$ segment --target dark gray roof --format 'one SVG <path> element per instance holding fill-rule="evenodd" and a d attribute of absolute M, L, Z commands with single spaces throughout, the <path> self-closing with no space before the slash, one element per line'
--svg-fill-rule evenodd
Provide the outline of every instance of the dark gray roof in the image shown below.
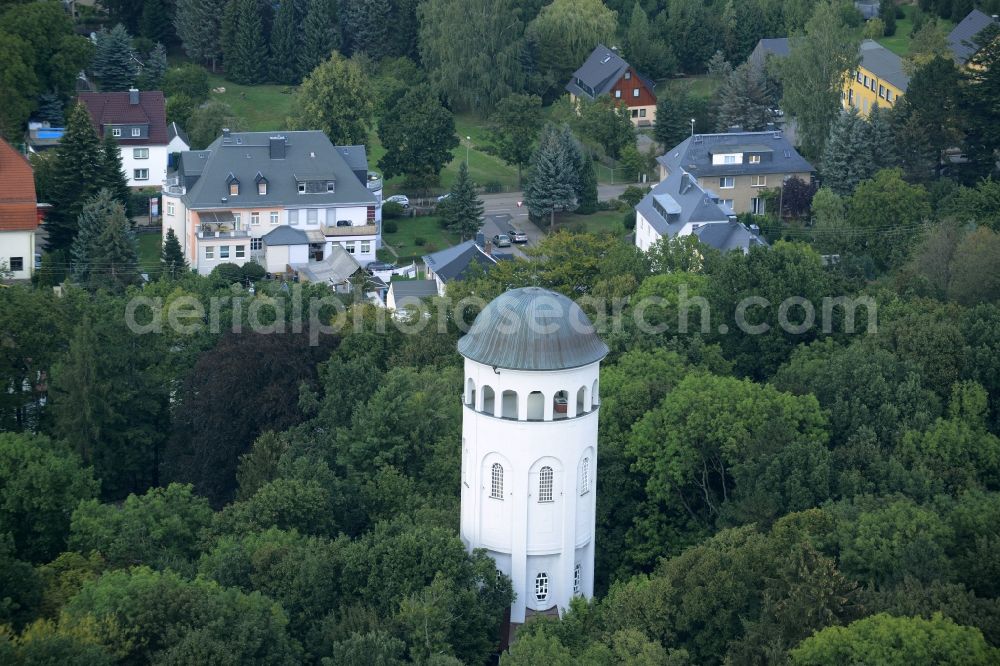
<path fill-rule="evenodd" d="M 477 263 L 486 271 L 496 263 L 497 258 L 486 255 L 476 244 L 473 239 L 445 249 L 422 257 L 424 264 L 444 282 L 456 279 L 462 279 L 472 263 Z"/>
<path fill-rule="evenodd" d="M 980 49 L 976 41 L 976 36 L 996 20 L 978 9 L 974 9 L 954 28 L 948 36 L 948 44 L 956 62 L 963 65 Z"/>
<path fill-rule="evenodd" d="M 597 334 L 587 316 L 578 305 L 565 296 L 539 287 L 525 287 L 506 292 L 489 303 L 478 316 L 468 332 L 458 343 L 458 353 L 471 360 L 498 368 L 533 371 L 571 369 L 599 361 L 607 355 L 608 348 Z"/>
<path fill-rule="evenodd" d="M 171 122 L 167 127 L 168 143 L 176 137 L 180 138 L 186 146 L 190 147 L 190 142 L 186 133 L 176 122 Z"/>
<path fill-rule="evenodd" d="M 344 283 L 360 269 L 360 265 L 350 253 L 337 243 L 333 243 L 329 256 L 318 262 L 309 262 L 302 264 L 295 264 L 290 267 L 299 273 L 306 279 L 311 282 L 323 283 L 337 285 Z"/>
<path fill-rule="evenodd" d="M 723 252 L 735 250 L 747 251 L 751 246 L 766 246 L 767 244 L 765 240 L 738 221 L 734 220 L 724 224 L 707 224 L 694 230 L 694 234 L 698 237 L 700 241 Z"/>
<path fill-rule="evenodd" d="M 909 78 L 904 72 L 902 59 L 890 50 L 870 39 L 866 39 L 861 44 L 860 50 L 861 56 L 861 65 L 867 70 L 905 92 L 908 85 Z"/>
<path fill-rule="evenodd" d="M 367 171 L 368 167 L 368 161 L 366 153 L 366 149 L 364 145 L 354 145 L 350 146 L 338 146 L 336 147 L 344 159 L 348 166 L 353 171 Z"/>
<path fill-rule="evenodd" d="M 607 93 L 624 73 L 629 68 L 629 64 L 615 51 L 603 45 L 599 44 L 579 69 L 575 71 L 571 80 L 566 86 L 566 90 L 578 96 L 593 98 Z M 594 90 L 594 94 L 580 88 L 577 84 L 578 79 Z"/>
<path fill-rule="evenodd" d="M 780 131 L 734 132 L 714 134 L 701 134 L 689 137 L 656 160 L 672 172 L 679 168 L 698 177 L 784 173 L 804 173 L 814 171 L 813 166 L 800 155 Z M 741 164 L 712 164 L 712 152 L 720 152 L 723 146 L 739 146 L 763 153 L 765 148 L 770 150 L 770 159 L 764 159 L 753 165 L 746 160 Z"/>
<path fill-rule="evenodd" d="M 787 37 L 769 38 L 760 39 L 749 57 L 750 62 L 757 67 L 763 67 L 768 56 L 783 58 L 788 56 L 790 51 L 789 45 L 789 41 Z"/>
<path fill-rule="evenodd" d="M 424 298 L 433 297 L 438 295 L 437 283 L 433 280 L 394 280 L 389 284 L 397 303 L 404 298 Z"/>
<path fill-rule="evenodd" d="M 196 182 L 189 186 L 184 198 L 189 208 L 214 208 L 224 204 L 228 208 L 295 207 L 342 205 L 376 205 L 376 200 L 360 177 L 349 165 L 344 156 L 321 131 L 293 131 L 289 132 L 233 132 L 227 137 L 218 137 L 203 153 L 207 155 L 203 163 L 195 167 L 197 174 Z M 318 193 L 300 194 L 296 178 L 334 182 L 334 192 L 327 192 L 325 185 Z M 184 152 L 176 174 L 184 177 L 185 184 L 194 179 L 196 173 L 188 167 L 199 160 L 188 160 L 189 152 Z M 281 157 L 271 158 L 270 138 L 280 136 L 287 140 Z M 240 181 L 240 195 L 229 196 L 228 182 L 231 175 Z M 259 172 L 268 182 L 266 195 L 257 195 L 256 178 Z M 361 159 L 356 147 L 348 147 L 352 162 Z"/>
<path fill-rule="evenodd" d="M 303 245 L 308 243 L 308 236 L 303 230 L 292 227 L 286 225 L 282 225 L 274 229 L 262 237 L 263 242 L 269 246 Z"/>

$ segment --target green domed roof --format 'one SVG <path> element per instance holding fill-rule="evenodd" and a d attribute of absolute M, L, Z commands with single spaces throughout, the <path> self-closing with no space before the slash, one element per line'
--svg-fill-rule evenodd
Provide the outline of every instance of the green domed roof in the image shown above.
<path fill-rule="evenodd" d="M 608 354 L 608 348 L 596 333 L 588 317 L 578 305 L 563 295 L 537 287 L 527 287 L 509 291 L 490 302 L 478 316 L 467 334 L 458 341 L 458 350 L 465 358 L 494 367 L 518 370 L 558 370 L 584 366 L 603 359 Z"/>

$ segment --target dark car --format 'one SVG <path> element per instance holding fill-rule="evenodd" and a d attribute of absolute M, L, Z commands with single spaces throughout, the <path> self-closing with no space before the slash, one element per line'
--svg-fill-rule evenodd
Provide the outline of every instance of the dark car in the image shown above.
<path fill-rule="evenodd" d="M 492 241 L 495 247 L 511 247 L 511 241 L 510 237 L 506 234 L 498 234 L 493 237 Z"/>
<path fill-rule="evenodd" d="M 528 242 L 528 236 L 522 231 L 515 228 L 511 227 L 508 232 L 508 236 L 513 243 L 523 244 Z"/>
<path fill-rule="evenodd" d="M 366 267 L 369 272 L 383 272 L 395 270 L 398 267 L 393 263 L 378 261 L 369 263 Z"/>

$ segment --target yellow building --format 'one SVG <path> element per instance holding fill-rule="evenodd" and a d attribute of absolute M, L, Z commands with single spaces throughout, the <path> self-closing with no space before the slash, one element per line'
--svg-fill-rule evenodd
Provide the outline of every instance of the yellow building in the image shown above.
<path fill-rule="evenodd" d="M 842 104 L 845 109 L 856 107 L 862 116 L 866 116 L 876 103 L 883 108 L 892 107 L 906 91 L 909 78 L 904 72 L 902 59 L 890 50 L 872 40 L 863 40 L 860 50 L 861 61 L 857 70 L 849 74 L 842 93 Z"/>

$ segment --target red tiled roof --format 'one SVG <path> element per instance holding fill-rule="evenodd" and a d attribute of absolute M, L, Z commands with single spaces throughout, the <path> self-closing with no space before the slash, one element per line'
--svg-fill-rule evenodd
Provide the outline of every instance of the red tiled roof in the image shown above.
<path fill-rule="evenodd" d="M 6 142 L 0 139 L 0 231 L 34 230 L 38 225 L 36 206 L 36 198 L 32 168 L 26 159 Z"/>
<path fill-rule="evenodd" d="M 132 138 L 127 136 L 117 137 L 120 145 L 166 145 L 168 141 L 165 113 L 165 101 L 162 91 L 140 91 L 139 96 L 139 104 L 129 104 L 129 92 L 124 92 L 80 93 L 77 99 L 87 107 L 96 130 L 103 139 L 103 125 L 108 124 L 149 124 L 149 138 Z"/>

